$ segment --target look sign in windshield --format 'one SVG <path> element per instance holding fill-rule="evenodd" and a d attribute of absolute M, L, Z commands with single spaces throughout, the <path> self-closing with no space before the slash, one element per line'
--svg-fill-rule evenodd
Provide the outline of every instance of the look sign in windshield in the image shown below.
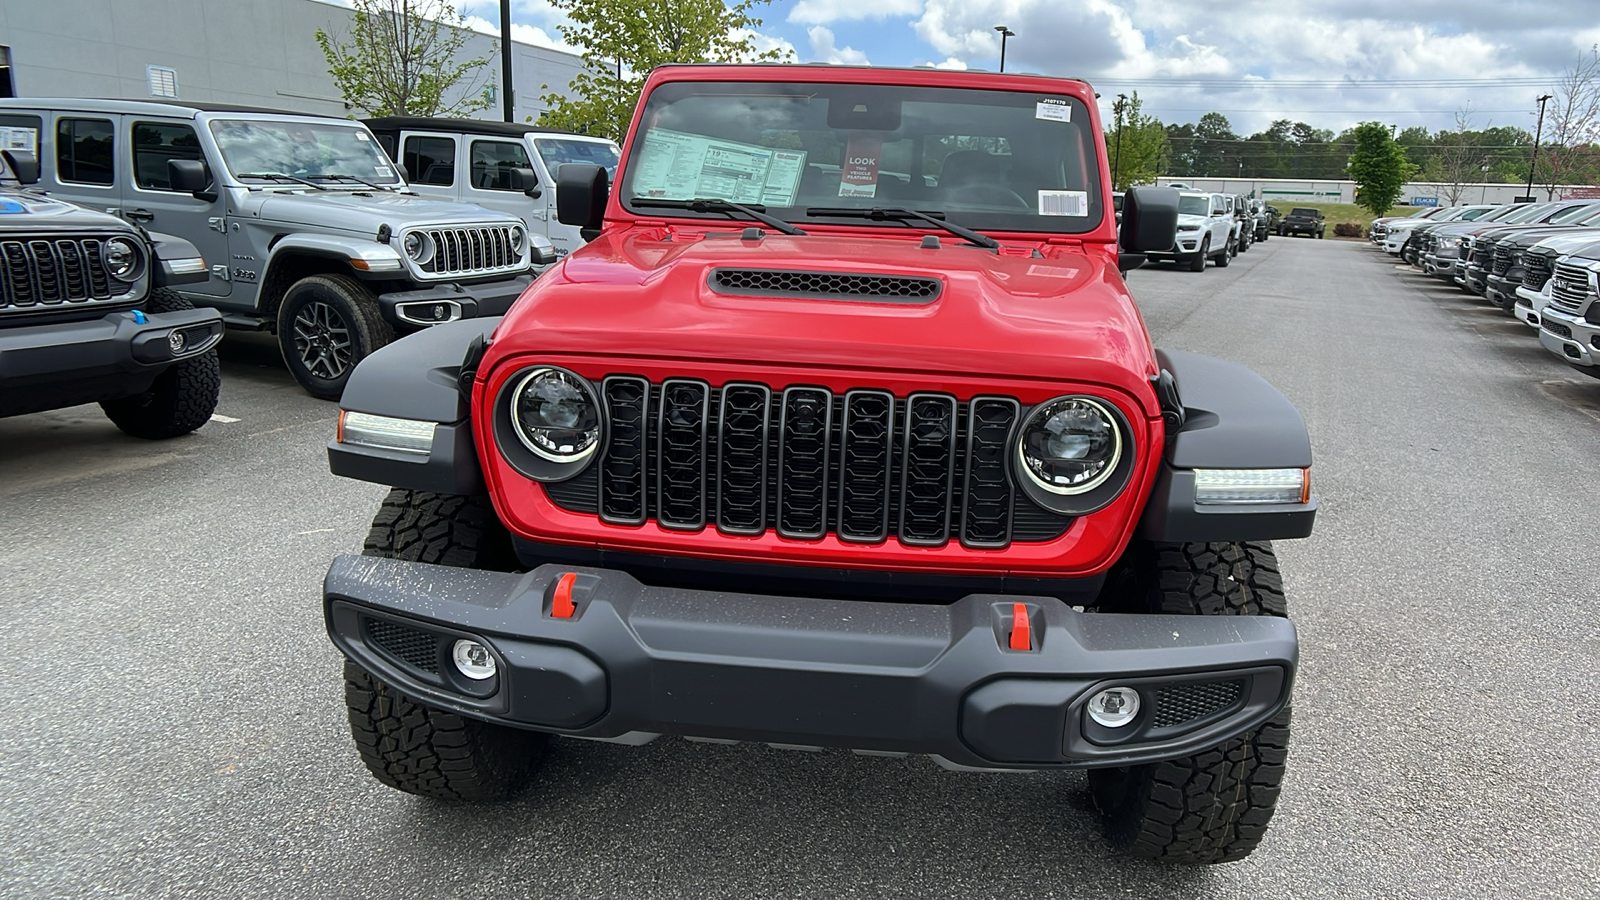
<path fill-rule="evenodd" d="M 625 205 L 649 209 L 690 201 L 713 201 L 757 207 L 789 223 L 839 218 L 838 213 L 893 207 L 927 213 L 977 229 L 1082 233 L 1098 226 L 1102 215 L 1097 159 L 1086 107 L 1076 97 L 965 88 L 846 84 L 679 82 L 662 85 L 649 95 L 619 192 Z"/>

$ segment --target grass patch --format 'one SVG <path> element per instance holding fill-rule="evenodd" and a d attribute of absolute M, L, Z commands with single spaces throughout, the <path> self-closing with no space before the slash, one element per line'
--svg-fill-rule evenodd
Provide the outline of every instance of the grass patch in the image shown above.
<path fill-rule="evenodd" d="M 1284 200 L 1267 200 L 1268 204 L 1277 207 L 1284 216 L 1294 207 L 1321 209 L 1331 232 L 1332 225 L 1342 222 L 1351 222 L 1358 223 L 1364 232 L 1366 228 L 1376 217 L 1363 208 L 1353 204 L 1308 202 Z M 1421 211 L 1427 208 L 1421 207 L 1400 206 L 1391 209 L 1385 216 L 1402 216 Z"/>

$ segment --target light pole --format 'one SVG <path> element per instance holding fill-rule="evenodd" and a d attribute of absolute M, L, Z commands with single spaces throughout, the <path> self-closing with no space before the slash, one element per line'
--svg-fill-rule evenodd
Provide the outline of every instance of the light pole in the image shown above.
<path fill-rule="evenodd" d="M 1005 70 L 1005 60 L 1006 42 L 1009 37 L 1015 36 L 1014 32 L 1004 25 L 997 25 L 992 29 L 999 33 L 1001 37 L 1001 48 L 999 70 L 1002 74 Z"/>
<path fill-rule="evenodd" d="M 1120 147 L 1123 129 L 1123 117 L 1127 98 L 1125 94 L 1119 93 L 1113 107 L 1117 130 L 1114 157 L 1113 190 L 1117 190 L 1120 183 Z"/>
<path fill-rule="evenodd" d="M 1536 130 L 1536 136 L 1531 157 L 1527 185 L 1524 196 L 1531 198 L 1536 163 L 1542 130 L 1542 122 L 1546 103 L 1553 95 L 1546 94 L 1538 97 L 1539 110 L 1538 123 Z"/>
<path fill-rule="evenodd" d="M 1482 183 L 1481 184 L 1482 189 L 1480 195 L 1480 204 L 1486 202 L 1487 176 L 1490 166 L 1486 161 L 1480 167 Z"/>
<path fill-rule="evenodd" d="M 509 123 L 514 121 L 514 98 L 512 60 L 511 4 L 510 0 L 500 0 L 500 34 L 501 38 L 503 109 L 504 121 Z"/>

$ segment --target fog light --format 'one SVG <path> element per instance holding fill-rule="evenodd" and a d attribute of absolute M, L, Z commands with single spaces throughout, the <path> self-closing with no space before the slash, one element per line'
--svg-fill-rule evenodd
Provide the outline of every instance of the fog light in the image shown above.
<path fill-rule="evenodd" d="M 468 678 L 480 681 L 492 678 L 497 670 L 495 659 L 486 646 L 476 641 L 463 639 L 455 642 L 452 649 L 453 661 L 459 671 Z"/>
<path fill-rule="evenodd" d="M 186 339 L 182 332 L 178 331 L 169 332 L 168 340 L 170 349 L 174 354 L 181 353 L 184 349 L 186 345 Z"/>
<path fill-rule="evenodd" d="M 1089 699 L 1088 711 L 1091 718 L 1099 724 L 1109 728 L 1117 728 L 1127 725 L 1135 719 L 1140 709 L 1139 694 L 1134 689 L 1125 687 L 1116 687 L 1101 691 Z"/>

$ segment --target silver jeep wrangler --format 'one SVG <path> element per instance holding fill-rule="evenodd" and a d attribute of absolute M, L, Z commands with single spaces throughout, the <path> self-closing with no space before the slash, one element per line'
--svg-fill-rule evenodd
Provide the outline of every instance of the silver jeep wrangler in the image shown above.
<path fill-rule="evenodd" d="M 211 264 L 209 281 L 178 289 L 191 302 L 220 309 L 229 327 L 275 331 L 289 372 L 312 395 L 337 399 L 356 363 L 400 334 L 459 319 L 504 314 L 531 280 L 530 266 L 555 260 L 550 243 L 512 216 L 465 204 L 417 198 L 365 126 L 353 121 L 246 108 L 138 101 L 37 99 L 0 99 L 0 125 L 9 128 L 13 142 L 33 131 L 42 169 L 39 187 L 55 197 L 117 214 L 130 222 L 188 239 Z M 520 169 L 512 177 L 533 178 Z"/>

